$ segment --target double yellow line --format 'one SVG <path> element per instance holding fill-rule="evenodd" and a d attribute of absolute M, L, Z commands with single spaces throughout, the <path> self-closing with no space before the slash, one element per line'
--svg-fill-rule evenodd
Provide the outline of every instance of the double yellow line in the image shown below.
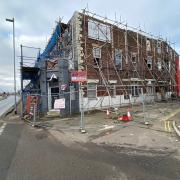
<path fill-rule="evenodd" d="M 165 129 L 165 131 L 169 132 L 173 132 L 171 130 L 171 121 L 164 121 Z"/>
<path fill-rule="evenodd" d="M 162 119 L 163 122 L 164 120 L 165 131 L 169 132 L 173 132 L 171 130 L 171 123 L 172 121 L 168 119 L 175 117 L 174 116 L 179 113 L 180 113 L 180 108 L 179 108 L 167 116 Z"/>

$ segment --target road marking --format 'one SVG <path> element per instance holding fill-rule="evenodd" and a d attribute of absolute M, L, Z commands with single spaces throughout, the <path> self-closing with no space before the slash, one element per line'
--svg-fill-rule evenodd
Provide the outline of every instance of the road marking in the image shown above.
<path fill-rule="evenodd" d="M 170 132 L 171 132 L 171 128 L 170 121 L 164 121 L 165 125 L 165 131 Z"/>
<path fill-rule="evenodd" d="M 3 124 L 0 128 L 0 134 L 1 136 L 3 132 L 7 123 L 3 123 Z"/>

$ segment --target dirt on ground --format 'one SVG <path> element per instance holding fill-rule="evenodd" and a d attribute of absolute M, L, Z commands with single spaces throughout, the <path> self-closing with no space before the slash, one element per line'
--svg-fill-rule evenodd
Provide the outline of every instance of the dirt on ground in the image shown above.
<path fill-rule="evenodd" d="M 180 144 L 179 139 L 174 130 L 172 126 L 172 121 L 174 120 L 179 121 L 180 113 L 180 102 L 164 102 L 162 103 L 146 104 L 143 113 L 143 109 L 142 105 L 133 107 L 129 110 L 134 120 L 128 122 L 124 122 L 117 120 L 118 116 L 127 113 L 128 107 L 122 107 L 115 111 L 111 113 L 111 117 L 107 117 L 106 111 L 97 111 L 86 113 L 84 119 L 85 123 L 85 127 L 86 133 L 80 133 L 80 116 L 76 115 L 75 117 L 66 118 L 62 119 L 58 118 L 54 118 L 44 119 L 39 125 L 47 130 L 58 139 L 63 143 L 69 146 L 74 143 L 84 143 L 91 142 L 100 145 L 106 144 L 112 146 L 128 147 L 141 149 L 158 150 L 164 150 L 164 151 L 177 149 L 180 148 Z"/>

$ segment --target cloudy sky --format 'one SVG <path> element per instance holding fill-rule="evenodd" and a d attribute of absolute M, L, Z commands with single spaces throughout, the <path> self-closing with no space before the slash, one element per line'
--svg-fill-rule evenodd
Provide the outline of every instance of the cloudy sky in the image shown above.
<path fill-rule="evenodd" d="M 15 18 L 16 42 L 16 73 L 17 77 L 20 77 L 19 66 L 20 44 L 36 47 L 43 49 L 55 26 L 55 22 L 61 17 L 65 23 L 70 19 L 74 11 L 76 10 L 80 11 L 88 5 L 90 11 L 94 12 L 112 19 L 116 16 L 117 19 L 121 19 L 130 25 L 138 27 L 146 31 L 162 37 L 176 43 L 175 47 L 178 53 L 180 53 L 180 25 L 179 21 L 180 17 L 180 13 L 179 9 L 180 5 L 180 0 L 135 0 L 137 1 L 129 0 L 112 0 L 108 1 L 102 0 L 64 0 L 66 1 L 58 0 L 1 0 L 0 7 L 0 91 L 13 91 L 13 61 L 12 38 L 12 23 L 4 21 L 7 18 Z M 37 50 L 30 51 L 26 49 L 28 55 L 33 56 L 37 54 Z M 19 79 L 17 78 L 17 87 L 20 87 Z"/>

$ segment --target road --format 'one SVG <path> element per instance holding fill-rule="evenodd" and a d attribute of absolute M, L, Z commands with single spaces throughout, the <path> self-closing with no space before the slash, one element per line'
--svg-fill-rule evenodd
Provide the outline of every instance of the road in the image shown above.
<path fill-rule="evenodd" d="M 35 129 L 24 123 L 19 121 L 16 122 L 1 122 L 0 125 L 0 179 L 3 180 L 66 180 L 125 180 L 145 180 L 176 180 L 180 179 L 180 161 L 177 152 L 166 152 L 146 151 L 142 149 L 140 150 L 136 150 L 120 147 L 110 147 L 105 145 L 99 146 L 92 143 L 81 143 L 83 144 L 76 143 L 72 145 L 70 144 L 65 144 L 55 139 L 54 137 L 44 130 L 39 129 Z"/>
<path fill-rule="evenodd" d="M 0 101 L 0 116 L 1 116 L 9 109 L 14 105 L 14 96 L 9 96 L 5 99 Z M 17 101 L 20 99 L 17 95 Z"/>

